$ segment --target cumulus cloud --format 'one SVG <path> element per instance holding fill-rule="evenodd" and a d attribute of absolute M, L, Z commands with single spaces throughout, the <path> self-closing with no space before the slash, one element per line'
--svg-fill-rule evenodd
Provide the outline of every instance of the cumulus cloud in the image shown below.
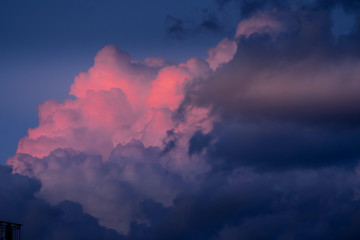
<path fill-rule="evenodd" d="M 80 73 L 72 84 L 70 94 L 74 95 L 76 99 L 68 99 L 61 103 L 50 100 L 39 106 L 39 126 L 28 131 L 28 136 L 20 140 L 17 152 L 30 154 L 37 157 L 44 157 L 57 148 L 72 148 L 76 150 L 95 152 L 102 155 L 105 161 L 113 149 L 118 143 L 126 144 L 135 139 L 143 141 L 146 146 L 161 146 L 162 140 L 166 135 L 167 131 L 176 127 L 176 123 L 172 121 L 171 114 L 180 104 L 184 95 L 184 86 L 194 78 L 200 75 L 206 75 L 210 70 L 206 62 L 195 58 L 178 65 L 167 65 L 157 59 L 149 58 L 143 62 L 137 61 L 131 61 L 129 54 L 113 46 L 107 46 L 96 55 L 94 65 L 87 73 Z"/>
<path fill-rule="evenodd" d="M 145 220 L 138 209 L 138 202 L 145 198 L 151 198 L 168 206 L 174 197 L 181 189 L 180 176 L 169 174 L 158 159 L 159 149 L 155 148 L 146 148 L 139 142 L 134 142 L 124 146 L 120 145 L 116 148 L 107 162 L 103 163 L 100 156 L 87 155 L 70 149 L 66 150 L 58 149 L 52 152 L 49 156 L 39 159 L 23 154 L 19 154 L 12 160 L 16 165 L 15 171 L 35 177 L 44 183 L 38 195 L 52 204 L 57 204 L 63 201 L 68 200 L 81 203 L 85 211 L 99 219 L 100 224 L 117 230 L 121 232 L 128 232 L 129 222 L 134 221 L 144 222 Z"/>
<path fill-rule="evenodd" d="M 101 225 L 111 228 L 123 233 L 128 233 L 131 222 L 147 223 L 147 221 L 139 209 L 139 203 L 145 199 L 151 199 L 165 206 L 171 205 L 175 197 L 188 186 L 193 188 L 198 185 L 197 178 L 209 169 L 208 164 L 198 155 L 191 156 L 187 154 L 189 140 L 196 131 L 207 133 L 212 129 L 212 117 L 208 108 L 186 107 L 182 121 L 174 117 L 185 96 L 186 86 L 196 78 L 207 77 L 212 71 L 207 62 L 197 58 L 191 58 L 186 63 L 171 64 L 160 58 L 148 58 L 143 61 L 132 61 L 130 55 L 114 46 L 107 46 L 95 56 L 94 66 L 87 72 L 79 74 L 72 85 L 70 92 L 74 97 L 61 102 L 50 100 L 39 106 L 39 126 L 28 131 L 28 135 L 20 140 L 16 155 L 8 160 L 8 164 L 12 165 L 15 173 L 23 174 L 40 180 L 43 184 L 38 196 L 54 205 L 67 200 L 80 203 L 86 212 L 97 218 Z"/>
<path fill-rule="evenodd" d="M 28 130 L 28 135 L 20 140 L 16 155 L 8 159 L 7 164 L 12 166 L 14 175 L 5 175 L 25 180 L 25 187 L 19 189 L 20 199 L 37 199 L 50 208 L 60 209 L 65 219 L 75 217 L 66 213 L 68 208 L 78 214 L 79 224 L 93 226 L 103 234 L 110 234 L 104 227 L 116 230 L 120 239 L 332 239 L 357 239 L 360 234 L 356 224 L 359 218 L 359 156 L 358 146 L 360 126 L 359 97 L 359 28 L 335 40 L 332 31 L 331 7 L 320 1 L 312 2 L 301 6 L 285 7 L 281 1 L 268 1 L 270 9 L 262 5 L 249 12 L 239 24 L 233 39 L 226 38 L 208 52 L 209 57 L 205 60 L 194 58 L 182 63 L 170 63 L 164 59 L 151 57 L 144 60 L 132 60 L 129 54 L 113 46 L 106 46 L 96 55 L 94 64 L 88 71 L 77 75 L 69 93 L 74 96 L 62 102 L 50 100 L 39 106 L 39 126 Z M 173 20 L 181 33 L 182 22 Z"/>

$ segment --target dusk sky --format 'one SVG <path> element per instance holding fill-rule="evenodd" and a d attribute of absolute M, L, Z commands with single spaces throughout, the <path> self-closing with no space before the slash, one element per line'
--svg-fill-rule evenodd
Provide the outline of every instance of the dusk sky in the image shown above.
<path fill-rule="evenodd" d="M 0 220 L 22 224 L 22 239 L 58 240 L 63 239 L 177 240 L 298 239 L 360 239 L 360 0 L 137 0 L 17 1 L 3 0 L 0 4 Z"/>

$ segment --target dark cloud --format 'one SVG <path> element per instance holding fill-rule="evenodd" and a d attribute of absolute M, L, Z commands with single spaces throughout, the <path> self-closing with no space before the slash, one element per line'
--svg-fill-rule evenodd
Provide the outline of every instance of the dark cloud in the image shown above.
<path fill-rule="evenodd" d="M 176 135 L 173 130 L 169 130 L 168 132 L 167 130 L 167 136 L 163 141 L 164 149 L 161 154 L 163 155 L 166 154 L 170 151 L 176 147 L 176 143 L 177 139 L 176 140 Z"/>
<path fill-rule="evenodd" d="M 26 154 L 17 154 L 9 163 L 16 163 L 15 171 L 38 178 L 42 183 L 42 187 L 37 195 L 53 204 L 57 204 L 65 200 L 69 200 L 81 204 L 85 212 L 97 218 L 101 224 L 125 234 L 128 232 L 130 221 L 147 222 L 139 208 L 139 202 L 148 198 L 161 203 L 165 206 L 171 205 L 173 199 L 179 191 L 187 187 L 180 175 L 170 171 L 166 158 L 169 153 L 165 154 L 157 147 L 145 147 L 141 141 L 134 141 L 125 145 L 119 144 L 112 152 L 108 161 L 103 162 L 101 156 L 76 151 L 69 149 L 57 149 L 44 158 L 36 158 Z"/>
<path fill-rule="evenodd" d="M 221 32 L 223 27 L 222 26 L 215 13 L 208 12 L 208 10 L 204 10 L 200 21 L 186 20 L 178 18 L 168 15 L 165 21 L 165 31 L 168 36 L 174 38 L 182 40 L 190 35 L 198 34 L 204 31 L 213 32 Z"/>
<path fill-rule="evenodd" d="M 176 18 L 170 15 L 169 14 L 166 18 L 165 23 L 166 33 L 171 37 L 177 38 L 178 39 L 182 39 L 184 36 L 188 31 L 185 27 L 184 21 L 178 18 Z"/>
<path fill-rule="evenodd" d="M 263 20 L 267 13 L 282 23 L 281 28 L 275 25 L 281 31 L 275 34 L 271 31 L 267 32 L 256 32 L 247 36 L 239 35 L 237 40 L 238 46 L 234 59 L 215 72 L 210 78 L 201 79 L 188 89 L 188 96 L 184 104 L 212 107 L 214 115 L 221 117 L 212 132 L 206 135 L 196 133 L 190 141 L 189 155 L 205 149 L 213 168 L 217 170 L 231 170 L 235 167 L 246 166 L 259 170 L 283 171 L 300 168 L 316 169 L 331 166 L 354 167 L 360 157 L 357 145 L 359 141 L 360 119 L 359 97 L 360 87 L 359 73 L 360 55 L 356 30 L 336 41 L 331 32 L 331 9 L 315 10 L 311 7 L 288 11 L 278 10 L 265 11 L 253 17 L 255 23 Z M 350 49 L 348 44 L 356 47 Z M 210 143 L 209 139 L 217 139 Z"/>
<path fill-rule="evenodd" d="M 211 137 L 218 139 L 214 144 L 207 145 L 207 149 L 210 160 L 216 169 L 230 170 L 238 166 L 248 166 L 263 171 L 282 171 L 290 169 L 304 168 L 309 169 L 317 169 L 328 166 L 337 166 L 351 168 L 355 166 L 360 158 L 360 151 L 357 146 L 360 139 L 360 128 L 343 128 L 309 127 L 278 122 L 269 122 L 225 121 L 216 125 Z"/>
<path fill-rule="evenodd" d="M 41 188 L 39 182 L 23 176 L 10 174 L 10 169 L 1 168 L 1 183 L 6 182 L 8 186 L 12 185 L 14 190 L 10 191 L 1 186 L 3 195 L 1 199 L 2 213 L 6 213 L 6 209 L 12 210 L 9 204 L 14 202 L 19 217 L 11 220 L 23 223 L 24 239 L 101 239 L 170 239 L 174 240 L 179 239 L 277 239 L 281 238 L 292 239 L 337 239 L 341 238 L 352 239 L 358 239 L 360 234 L 357 224 L 360 218 L 359 190 L 360 178 L 353 169 L 335 168 L 326 168 L 319 170 L 298 170 L 281 173 L 258 173 L 248 168 L 235 168 L 231 171 L 212 172 L 208 173 L 201 186 L 197 191 L 184 191 L 174 200 L 173 205 L 167 207 L 153 199 L 145 199 L 139 203 L 140 212 L 147 218 L 146 223 L 133 222 L 128 234 L 121 236 L 98 226 L 95 218 L 83 213 L 80 204 L 66 201 L 52 207 L 42 200 L 37 199 L 32 195 Z M 4 200 L 4 196 L 13 195 L 17 198 Z"/>
<path fill-rule="evenodd" d="M 239 15 L 241 15 L 241 17 L 248 17 L 258 11 L 268 10 L 271 9 L 275 8 L 280 10 L 281 9 L 287 9 L 292 5 L 307 5 L 313 1 L 309 0 L 307 1 L 297 0 L 288 1 L 283 0 L 216 0 L 216 2 L 220 11 L 223 11 L 231 3 L 235 4 L 238 7 L 239 11 Z"/>
<path fill-rule="evenodd" d="M 39 192 L 41 186 L 40 182 L 34 179 L 16 174 L 11 174 L 11 168 L 6 166 L 0 166 L 0 204 L 1 220 L 5 221 L 9 221 L 22 224 L 21 233 L 23 239 L 53 239 L 51 240 L 61 239 L 119 239 L 120 236 L 115 231 L 99 226 L 97 219 L 84 213 L 80 204 L 68 201 L 65 201 L 53 206 L 41 199 L 34 196 Z"/>
<path fill-rule="evenodd" d="M 358 146 L 360 140 L 359 75 L 360 53 L 358 43 L 358 28 L 336 39 L 331 31 L 332 26 L 331 11 L 337 5 L 347 8 L 356 6 L 351 2 L 334 1 L 326 5 L 320 1 L 296 2 L 303 5 L 290 10 L 286 1 L 242 1 L 244 16 L 262 16 L 268 14 L 283 23 L 281 30 L 275 34 L 271 31 L 255 32 L 248 35 L 241 35 L 237 38 L 238 50 L 233 60 L 219 69 L 210 78 L 200 79 L 186 90 L 188 95 L 178 114 L 188 106 L 212 107 L 214 115 L 220 118 L 210 133 L 196 132 L 190 140 L 188 153 L 191 157 L 204 152 L 212 170 L 207 174 L 200 189 L 195 193 L 184 192 L 174 200 L 174 205 L 166 208 L 151 200 L 142 202 L 143 210 L 150 221 L 150 226 L 133 223 L 128 239 L 339 239 L 358 239 L 360 235 L 357 225 L 360 217 L 358 164 L 360 157 Z M 223 8 L 232 1 L 218 1 Z"/>
<path fill-rule="evenodd" d="M 204 10 L 204 15 L 201 23 L 200 26 L 209 31 L 217 32 L 222 30 L 222 27 L 221 27 L 218 19 L 215 13 L 208 10 Z"/>
<path fill-rule="evenodd" d="M 316 8 L 324 9 L 328 9 L 332 8 L 337 5 L 343 6 L 347 11 L 358 11 L 356 10 L 360 9 L 360 1 L 358 0 L 319 0 L 314 2 L 314 4 Z"/>
<path fill-rule="evenodd" d="M 356 0 L 216 0 L 216 4 L 218 5 L 218 10 L 222 11 L 232 3 L 236 5 L 239 10 L 239 14 L 243 17 L 248 17 L 257 12 L 272 9 L 285 10 L 289 10 L 294 6 L 302 8 L 308 8 L 314 10 L 329 10 L 337 6 L 341 6 L 345 8 L 349 12 L 357 11 L 360 7 L 360 1 Z"/>
<path fill-rule="evenodd" d="M 200 91 L 194 93 L 193 98 L 200 105 L 211 105 L 218 112 L 227 117 L 241 116 L 241 118 L 260 119 L 268 119 L 311 124 L 326 124 L 359 125 L 360 121 L 360 110 L 357 105 L 360 100 L 358 93 L 360 89 L 358 78 L 358 71 L 360 63 L 360 48 L 350 49 L 341 44 L 357 41 L 351 34 L 342 38 L 341 42 L 335 42 L 331 32 L 331 14 L 327 11 L 315 13 L 301 10 L 288 14 L 278 13 L 282 18 L 287 20 L 287 31 L 279 34 L 276 38 L 268 34 L 254 34 L 247 38 L 239 37 L 238 42 L 238 50 L 233 60 L 200 85 Z"/>
<path fill-rule="evenodd" d="M 192 19 L 184 18 L 177 18 L 173 16 L 169 15 L 166 17 L 165 24 L 165 30 L 166 34 L 170 37 L 179 39 L 183 39 L 191 35 L 197 35 L 203 33 L 218 33 L 223 32 L 225 23 L 220 20 L 218 15 L 216 11 L 215 11 L 210 8 L 206 8 L 199 12 L 197 17 Z"/>
<path fill-rule="evenodd" d="M 227 26 L 229 23 L 226 14 L 227 16 L 229 8 L 236 8 L 232 10 L 234 15 L 233 17 L 240 20 L 254 15 L 259 12 L 273 10 L 288 12 L 295 8 L 300 9 L 305 9 L 314 13 L 318 11 L 330 11 L 336 7 L 342 7 L 348 13 L 357 13 L 360 8 L 360 1 L 346 0 L 347 1 L 335 0 L 290 0 L 292 1 L 284 0 L 216 0 L 215 3 L 216 7 L 210 5 L 208 8 L 204 8 L 201 14 L 200 13 L 201 18 L 195 19 L 176 18 L 172 16 L 168 15 L 166 19 L 165 30 L 168 35 L 175 38 L 182 39 L 190 35 L 197 34 L 205 30 L 211 32 L 228 32 Z"/>
<path fill-rule="evenodd" d="M 165 208 L 155 202 L 149 200 L 142 202 L 142 208 L 150 221 L 150 226 L 133 223 L 128 239 L 265 239 L 338 239 L 343 237 L 347 239 L 357 239 L 360 235 L 357 225 L 360 217 L 360 206 L 356 193 L 359 186 L 358 176 L 351 171 L 330 168 L 319 171 L 295 171 L 282 174 L 258 174 L 248 169 L 239 169 L 230 175 L 209 174 L 205 185 L 196 193 L 180 195 L 174 202 L 174 206 Z"/>

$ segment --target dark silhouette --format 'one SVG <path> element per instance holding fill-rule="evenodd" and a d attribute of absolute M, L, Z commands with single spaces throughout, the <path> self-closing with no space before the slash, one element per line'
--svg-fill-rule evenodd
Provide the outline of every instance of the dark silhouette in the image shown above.
<path fill-rule="evenodd" d="M 10 223 L 9 222 L 6 226 L 5 231 L 5 240 L 12 240 L 12 227 Z"/>
<path fill-rule="evenodd" d="M 0 240 L 20 240 L 20 230 L 21 224 L 19 224 L 8 222 L 0 221 Z"/>

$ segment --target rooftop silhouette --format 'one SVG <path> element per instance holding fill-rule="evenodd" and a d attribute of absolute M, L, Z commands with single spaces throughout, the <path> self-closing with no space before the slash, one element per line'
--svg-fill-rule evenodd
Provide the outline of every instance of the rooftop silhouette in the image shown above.
<path fill-rule="evenodd" d="M 0 221 L 0 240 L 20 240 L 20 230 L 21 224 L 13 223 L 4 221 Z"/>

